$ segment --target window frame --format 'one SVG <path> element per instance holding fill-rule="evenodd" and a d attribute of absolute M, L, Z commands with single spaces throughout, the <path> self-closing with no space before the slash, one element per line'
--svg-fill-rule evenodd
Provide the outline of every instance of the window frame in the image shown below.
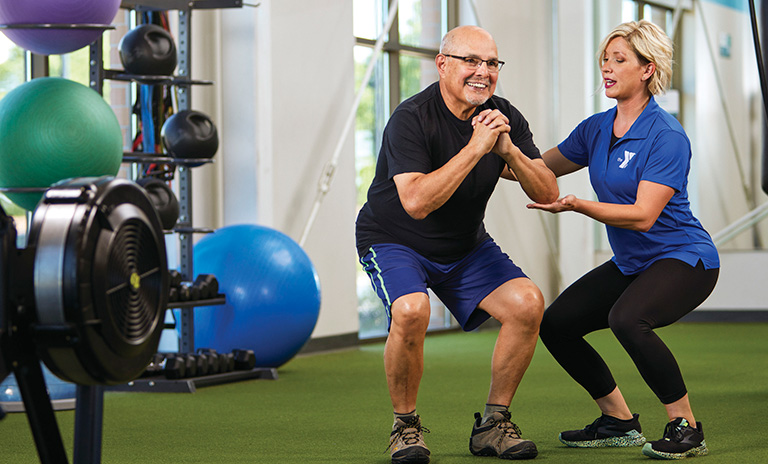
<path fill-rule="evenodd" d="M 420 47 L 401 43 L 400 38 L 399 13 L 398 11 L 382 46 L 382 54 L 378 59 L 385 65 L 383 91 L 385 97 L 376 103 L 387 108 L 375 108 L 373 112 L 383 115 L 386 121 L 401 101 L 401 82 L 402 76 L 401 57 L 406 56 L 427 60 L 434 60 L 440 48 Z M 452 330 L 456 328 L 457 324 L 446 307 L 430 292 L 429 294 L 433 307 L 430 323 L 429 331 Z M 441 37 L 449 30 L 459 25 L 459 0 L 442 0 Z M 354 47 L 365 47 L 373 51 L 376 44 L 376 39 L 355 36 Z M 380 146 L 384 124 L 374 129 L 375 146 Z M 365 334 L 360 331 L 359 336 L 366 339 L 378 337 L 386 334 Z M 387 11 L 391 6 L 393 0 L 388 0 L 387 5 Z M 378 156 L 375 150 L 373 156 Z M 383 315 L 384 309 L 380 308 Z"/>
<path fill-rule="evenodd" d="M 397 13 L 382 47 L 382 53 L 386 58 L 388 73 L 387 90 L 389 97 L 388 107 L 390 115 L 400 102 L 400 81 L 401 77 L 400 60 L 401 55 L 405 54 L 425 59 L 434 59 L 440 49 L 433 48 L 417 47 L 400 43 L 399 13 Z M 444 0 L 444 16 L 446 29 L 443 34 L 454 27 L 458 26 L 459 0 Z M 355 46 L 363 46 L 373 49 L 377 40 L 355 36 Z M 392 5 L 392 0 L 388 1 L 388 7 Z"/>

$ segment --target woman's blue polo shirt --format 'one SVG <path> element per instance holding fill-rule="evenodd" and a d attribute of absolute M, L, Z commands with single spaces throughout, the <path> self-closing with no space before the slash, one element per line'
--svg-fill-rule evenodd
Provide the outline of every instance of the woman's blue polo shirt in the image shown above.
<path fill-rule="evenodd" d="M 616 107 L 583 120 L 558 147 L 561 153 L 572 162 L 588 167 L 591 183 L 601 203 L 635 204 L 639 181 L 645 180 L 671 187 L 676 191 L 649 232 L 640 232 L 606 225 L 608 238 L 614 254 L 613 260 L 626 276 L 639 273 L 661 258 L 677 258 L 694 267 L 700 259 L 706 269 L 719 268 L 719 257 L 711 237 L 692 213 L 687 192 L 687 178 L 690 170 L 691 148 L 690 142 L 679 122 L 660 107 L 652 96 L 650 102 L 625 135 L 610 149 L 613 123 L 617 112 Z"/>

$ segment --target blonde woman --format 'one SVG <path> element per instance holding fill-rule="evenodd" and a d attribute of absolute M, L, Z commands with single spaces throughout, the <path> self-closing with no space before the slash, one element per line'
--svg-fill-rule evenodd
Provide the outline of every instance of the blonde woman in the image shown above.
<path fill-rule="evenodd" d="M 660 460 L 707 455 L 701 422 L 696 422 L 682 375 L 675 358 L 653 329 L 674 323 L 702 303 L 714 289 L 719 273 L 719 256 L 710 236 L 691 212 L 686 188 L 691 156 L 691 144 L 679 122 L 658 106 L 653 96 L 664 91 L 671 79 L 672 42 L 659 27 L 645 20 L 621 24 L 602 41 L 598 55 L 606 96 L 616 100 L 616 107 L 585 119 L 562 143 L 542 155 L 547 166 L 559 177 L 587 167 L 598 201 L 586 200 L 569 194 L 550 204 L 532 203 L 528 207 L 556 213 L 569 211 L 578 212 L 605 224 L 614 257 L 583 276 L 563 292 L 545 312 L 540 333 L 543 342 L 562 367 L 592 396 L 603 414 L 585 429 L 562 432 L 559 440 L 571 447 L 643 446 L 643 454 Z M 638 415 L 631 412 L 602 357 L 583 339 L 586 334 L 609 327 L 632 359 L 643 378 L 667 410 L 669 421 L 660 440 L 645 442 Z"/>

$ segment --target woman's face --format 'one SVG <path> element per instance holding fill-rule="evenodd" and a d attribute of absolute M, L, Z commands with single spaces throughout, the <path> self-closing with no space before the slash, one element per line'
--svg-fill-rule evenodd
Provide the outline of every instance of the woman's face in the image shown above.
<path fill-rule="evenodd" d="M 640 94 L 648 95 L 647 83 L 655 68 L 651 63 L 645 64 L 641 63 L 637 56 L 623 37 L 616 37 L 610 41 L 604 52 L 601 69 L 606 96 L 620 101 L 636 97 Z"/>

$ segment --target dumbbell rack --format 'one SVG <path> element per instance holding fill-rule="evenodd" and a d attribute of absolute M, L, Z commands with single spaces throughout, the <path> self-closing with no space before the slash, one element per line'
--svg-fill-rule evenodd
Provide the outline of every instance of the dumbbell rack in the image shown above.
<path fill-rule="evenodd" d="M 161 375 L 139 378 L 126 384 L 109 387 L 109 391 L 132 392 L 181 393 L 194 393 L 198 388 L 245 380 L 263 379 L 268 380 L 274 380 L 278 377 L 275 368 L 254 368 L 250 370 L 236 370 L 223 373 L 204 375 L 190 378 L 174 379 L 169 379 Z"/>
<path fill-rule="evenodd" d="M 178 34 L 177 47 L 178 59 L 177 76 L 139 76 L 120 71 L 103 69 L 103 42 L 101 38 L 90 46 L 90 86 L 99 93 L 103 93 L 103 80 L 128 81 L 149 84 L 177 86 L 178 90 L 177 102 L 179 111 L 191 109 L 191 96 L 189 90 L 190 85 L 211 85 L 211 81 L 193 80 L 189 77 L 191 72 L 191 12 L 196 9 L 211 9 L 238 8 L 243 6 L 243 0 L 123 0 L 120 7 L 138 12 L 178 10 Z M 123 163 L 158 163 L 178 166 L 179 206 L 179 218 L 173 232 L 179 236 L 179 271 L 189 279 L 193 278 L 193 250 L 192 234 L 213 232 L 209 229 L 192 227 L 192 181 L 189 166 L 214 162 L 210 159 L 185 160 L 146 153 L 124 153 Z M 195 392 L 195 388 L 249 379 L 277 379 L 277 369 L 257 367 L 248 371 L 236 371 L 175 380 L 158 377 L 141 378 L 124 385 L 109 387 L 112 391 L 170 392 Z M 194 333 L 194 307 L 226 304 L 225 294 L 212 299 L 170 303 L 168 309 L 180 309 L 179 326 L 179 353 L 191 353 L 195 352 Z"/>

